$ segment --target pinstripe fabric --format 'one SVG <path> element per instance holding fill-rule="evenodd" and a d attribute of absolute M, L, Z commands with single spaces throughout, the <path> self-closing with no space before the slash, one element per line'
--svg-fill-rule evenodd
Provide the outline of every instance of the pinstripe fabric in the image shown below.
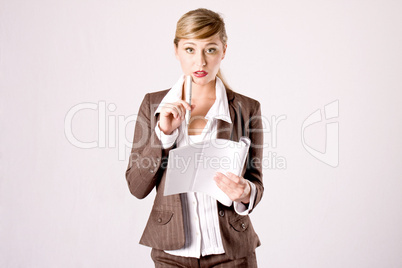
<path fill-rule="evenodd" d="M 140 240 L 141 244 L 157 249 L 164 250 L 178 249 L 184 246 L 185 240 L 181 200 L 179 195 L 163 196 L 165 182 L 167 157 L 169 152 L 175 145 L 164 150 L 154 130 L 156 123 L 159 119 L 159 113 L 154 117 L 154 111 L 168 91 L 167 90 L 146 94 L 140 107 L 136 124 L 132 149 L 126 175 L 126 179 L 131 193 L 138 198 L 145 198 L 156 186 L 157 194 L 146 227 Z M 249 137 L 252 143 L 249 152 L 248 158 L 243 169 L 242 176 L 255 184 L 257 189 L 257 193 L 253 209 L 260 201 L 263 193 L 262 172 L 262 153 L 263 137 L 260 105 L 258 101 L 226 89 L 230 113 L 233 124 L 218 119 L 218 127 L 217 138 L 228 139 L 238 141 L 240 137 L 244 135 Z M 232 207 L 225 207 L 218 202 L 219 222 L 222 239 L 226 254 L 231 258 L 241 258 L 254 251 L 256 247 L 260 245 L 259 239 L 253 228 L 248 215 L 244 216 L 238 215 Z"/>
<path fill-rule="evenodd" d="M 217 254 L 204 256 L 198 259 L 196 258 L 176 256 L 168 254 L 160 250 L 152 249 L 151 254 L 151 258 L 153 259 L 156 268 L 175 268 L 179 267 L 206 268 L 246 268 L 257 268 L 257 262 L 255 252 L 253 252 L 246 256 L 241 258 L 235 259 L 231 259 L 225 254 Z"/>

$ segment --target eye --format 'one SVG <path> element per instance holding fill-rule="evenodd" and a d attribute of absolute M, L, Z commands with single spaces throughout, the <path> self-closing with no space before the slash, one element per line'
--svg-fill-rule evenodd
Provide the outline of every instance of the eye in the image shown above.
<path fill-rule="evenodd" d="M 194 49 L 190 47 L 186 48 L 185 47 L 186 52 L 191 54 L 192 53 L 194 52 Z"/>
<path fill-rule="evenodd" d="M 216 49 L 214 48 L 210 48 L 205 51 L 209 54 L 213 54 L 212 53 L 216 52 Z"/>

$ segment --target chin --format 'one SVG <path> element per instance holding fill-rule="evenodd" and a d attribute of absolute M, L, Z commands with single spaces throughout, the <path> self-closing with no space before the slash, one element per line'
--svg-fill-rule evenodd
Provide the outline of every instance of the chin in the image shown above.
<path fill-rule="evenodd" d="M 196 78 L 193 80 L 195 84 L 202 86 L 208 85 L 210 83 L 215 82 L 215 78 L 213 79 L 208 78 L 204 77 L 205 78 Z"/>

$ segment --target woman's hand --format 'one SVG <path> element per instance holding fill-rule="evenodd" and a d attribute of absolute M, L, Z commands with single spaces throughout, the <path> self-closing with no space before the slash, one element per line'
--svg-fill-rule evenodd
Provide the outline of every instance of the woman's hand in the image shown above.
<path fill-rule="evenodd" d="M 194 106 L 193 104 L 191 108 L 190 105 L 186 102 L 182 100 L 180 100 L 174 103 L 168 103 L 163 106 L 161 110 L 160 115 L 159 127 L 166 135 L 170 135 L 174 130 L 180 126 L 182 122 L 185 118 L 186 110 L 190 110 L 191 111 Z"/>
<path fill-rule="evenodd" d="M 218 187 L 224 192 L 225 192 L 232 201 L 241 202 L 247 205 L 250 201 L 251 188 L 247 180 L 234 174 L 228 171 L 225 175 L 220 172 L 217 172 L 214 177 L 214 179 Z"/>

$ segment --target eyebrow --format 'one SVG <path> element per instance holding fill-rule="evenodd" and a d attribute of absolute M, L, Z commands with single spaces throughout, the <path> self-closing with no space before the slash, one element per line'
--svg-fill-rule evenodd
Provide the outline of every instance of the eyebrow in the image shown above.
<path fill-rule="evenodd" d="M 188 44 L 196 46 L 196 44 L 192 42 L 186 42 L 182 45 L 184 45 Z M 214 45 L 218 46 L 218 44 L 213 42 L 211 43 L 206 44 L 207 46 L 210 45 Z"/>

